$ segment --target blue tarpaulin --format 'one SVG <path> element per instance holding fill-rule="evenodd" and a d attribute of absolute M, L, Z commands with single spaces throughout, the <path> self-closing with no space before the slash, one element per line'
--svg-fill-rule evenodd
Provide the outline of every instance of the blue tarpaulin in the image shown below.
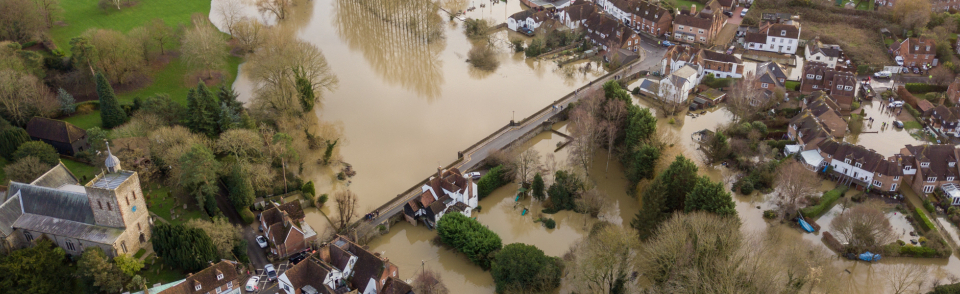
<path fill-rule="evenodd" d="M 859 259 L 863 260 L 864 261 L 875 261 L 880 260 L 881 256 L 878 254 L 874 254 L 868 251 L 859 255 Z"/>

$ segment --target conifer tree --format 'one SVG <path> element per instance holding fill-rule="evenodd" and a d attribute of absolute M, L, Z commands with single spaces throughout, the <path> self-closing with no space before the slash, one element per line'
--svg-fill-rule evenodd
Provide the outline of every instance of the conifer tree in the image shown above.
<path fill-rule="evenodd" d="M 96 76 L 97 92 L 99 97 L 100 107 L 100 114 L 103 127 L 109 129 L 119 126 L 126 122 L 127 118 L 127 115 L 120 105 L 112 88 L 112 87 L 103 74 L 98 72 Z"/>
<path fill-rule="evenodd" d="M 211 138 L 216 137 L 219 133 L 219 125 L 220 121 L 219 117 L 221 112 L 217 98 L 206 86 L 203 82 L 200 82 L 196 88 L 191 90 L 188 96 L 188 110 L 189 114 L 187 120 L 187 125 L 193 132 L 204 134 Z"/>
<path fill-rule="evenodd" d="M 23 128 L 9 128 L 0 132 L 0 155 L 8 160 L 13 161 L 13 154 L 23 143 L 31 141 L 28 134 Z"/>

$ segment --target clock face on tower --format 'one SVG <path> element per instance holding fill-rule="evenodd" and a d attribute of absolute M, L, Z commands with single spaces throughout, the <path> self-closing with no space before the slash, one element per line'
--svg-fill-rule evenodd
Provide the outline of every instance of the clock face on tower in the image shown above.
<path fill-rule="evenodd" d="M 137 208 L 136 206 L 132 206 L 132 212 L 136 212 Z"/>

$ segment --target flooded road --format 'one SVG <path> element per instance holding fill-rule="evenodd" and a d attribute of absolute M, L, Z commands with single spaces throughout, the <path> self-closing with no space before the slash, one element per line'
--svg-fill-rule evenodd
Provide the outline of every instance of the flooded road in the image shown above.
<path fill-rule="evenodd" d="M 863 125 L 861 134 L 854 134 L 848 133 L 843 140 L 850 143 L 862 145 L 869 149 L 873 149 L 885 157 L 889 157 L 899 153 L 900 149 L 907 145 L 921 145 L 926 143 L 925 141 L 918 139 L 910 134 L 911 130 L 897 128 L 891 125 L 896 119 L 896 113 L 892 112 L 889 108 L 882 107 L 884 102 L 880 100 L 866 101 L 861 106 L 865 113 L 865 118 L 873 118 L 875 122 L 871 123 L 865 119 Z M 885 121 L 887 127 L 882 127 Z M 919 130 L 912 130 L 912 132 L 916 132 Z"/>
<path fill-rule="evenodd" d="M 493 37 L 499 49 L 500 66 L 493 72 L 478 71 L 464 61 L 472 44 L 463 34 L 459 21 L 452 21 L 432 3 L 421 0 L 405 1 L 373 0 L 299 0 L 290 18 L 280 23 L 283 30 L 320 47 L 339 82 L 338 90 L 324 95 L 323 105 L 316 112 L 319 120 L 340 123 L 345 131 L 337 153 L 359 173 L 349 183 L 337 181 L 333 170 L 307 163 L 303 172 L 316 182 L 320 194 L 348 188 L 359 194 L 361 211 L 372 209 L 456 159 L 457 153 L 515 119 L 519 120 L 604 73 L 599 71 L 582 72 L 569 68 L 559 69 L 553 62 L 528 60 L 506 48 L 505 41 L 516 36 L 502 30 Z M 521 242 L 539 246 L 547 255 L 560 256 L 598 220 L 567 211 L 548 216 L 557 221 L 557 228 L 549 230 L 536 221 L 541 205 L 532 199 L 514 200 L 516 185 L 506 185 L 481 201 L 482 210 L 476 214 L 478 220 L 499 234 L 505 244 Z M 369 244 L 372 251 L 382 252 L 401 268 L 401 279 L 411 279 L 422 266 L 440 272 L 447 286 L 459 293 L 493 293 L 492 276 L 467 260 L 464 256 L 431 243 L 437 233 L 402 222 Z M 701 173 L 730 187 L 737 174 L 729 168 L 704 165 L 690 136 L 694 132 L 729 122 L 733 116 L 722 108 L 712 108 L 698 117 L 678 116 L 673 123 L 659 115 L 658 127 L 670 147 L 663 151 L 660 167 L 666 167 L 680 153 L 697 163 Z M 605 170 L 606 151 L 597 151 L 590 181 L 606 194 L 608 202 L 599 219 L 625 225 L 639 209 L 639 201 L 627 192 L 627 182 L 618 161 L 611 160 L 609 171 Z M 850 293 L 874 293 L 884 289 L 885 279 L 881 272 L 891 264 L 912 263 L 931 265 L 945 278 L 946 273 L 960 274 L 960 259 L 885 258 L 877 265 L 837 259 L 836 266 L 851 270 L 847 283 Z M 734 195 L 744 233 L 762 231 L 772 225 L 762 218 L 762 211 L 774 208 L 770 195 Z M 566 163 L 566 151 L 553 152 L 562 137 L 544 132 L 524 145 L 540 151 L 545 163 L 549 153 L 556 163 Z M 487 4 L 467 14 L 471 17 L 493 19 L 496 24 L 521 8 L 519 1 L 496 4 Z M 323 213 L 331 213 L 329 207 L 306 209 L 306 221 L 320 234 L 330 225 Z M 250 99 L 256 85 L 245 75 L 242 67 L 234 87 L 245 101 Z M 878 140 L 868 140 L 863 133 L 856 139 L 887 156 L 893 154 Z M 822 245 L 820 236 L 791 230 L 792 237 Z M 634 97 L 634 102 L 658 112 L 646 98 Z M 219 16 L 211 12 L 211 19 L 223 28 Z M 557 131 L 566 132 L 564 123 L 553 126 Z M 522 208 L 529 208 L 531 213 L 521 217 Z M 831 183 L 824 183 L 823 191 L 833 188 Z M 257 15 L 248 5 L 243 11 Z M 896 151 L 906 143 L 897 142 Z"/>

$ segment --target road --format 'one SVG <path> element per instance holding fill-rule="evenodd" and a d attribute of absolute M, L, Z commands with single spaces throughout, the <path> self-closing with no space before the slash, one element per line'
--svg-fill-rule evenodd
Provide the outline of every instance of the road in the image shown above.
<path fill-rule="evenodd" d="M 644 42 L 640 44 L 642 48 L 640 61 L 627 65 L 588 84 L 549 105 L 543 110 L 534 114 L 532 118 L 521 120 L 522 124 L 504 130 L 499 134 L 489 139 L 475 148 L 464 152 L 464 160 L 455 167 L 462 171 L 467 171 L 477 166 L 493 151 L 501 149 L 535 128 L 540 127 L 542 123 L 558 112 L 553 110 L 550 106 L 563 107 L 597 91 L 602 91 L 602 85 L 606 82 L 618 77 L 626 76 L 642 71 L 654 71 L 659 70 L 659 64 L 666 49 L 658 44 L 658 40 L 641 35 Z M 387 209 L 381 207 L 379 216 L 371 221 L 376 224 L 384 223 L 388 218 L 398 213 L 402 213 L 403 205 L 417 195 L 412 193 L 398 201 L 389 204 Z"/>
<path fill-rule="evenodd" d="M 243 222 L 242 218 L 226 196 L 228 192 L 226 189 L 221 189 L 220 193 L 215 197 L 218 207 L 231 223 L 240 227 L 243 237 L 247 244 L 247 254 L 254 268 L 261 269 L 268 261 L 266 254 L 265 249 L 260 248 L 255 238 L 259 235 L 258 222 L 248 225 Z"/>

